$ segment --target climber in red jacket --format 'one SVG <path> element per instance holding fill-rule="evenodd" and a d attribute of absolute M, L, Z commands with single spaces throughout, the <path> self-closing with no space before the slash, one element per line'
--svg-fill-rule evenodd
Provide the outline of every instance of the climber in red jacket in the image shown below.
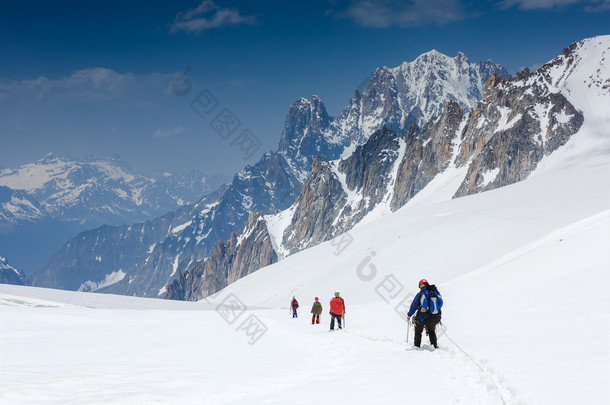
<path fill-rule="evenodd" d="M 345 306 L 343 298 L 340 297 L 339 291 L 335 291 L 335 297 L 331 299 L 330 304 L 330 313 L 331 317 L 330 330 L 334 330 L 335 319 L 337 319 L 339 329 L 342 329 L 342 318 L 345 311 Z"/>

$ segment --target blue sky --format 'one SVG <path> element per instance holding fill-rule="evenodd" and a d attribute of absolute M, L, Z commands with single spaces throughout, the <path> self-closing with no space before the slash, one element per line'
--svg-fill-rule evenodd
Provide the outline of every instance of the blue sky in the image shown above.
<path fill-rule="evenodd" d="M 394 67 L 434 48 L 452 57 L 460 50 L 472 61 L 491 59 L 513 73 L 525 67 L 537 67 L 560 53 L 563 48 L 580 39 L 610 33 L 610 0 L 515 0 L 493 1 L 448 0 L 376 0 L 246 1 L 202 0 L 165 2 L 145 1 L 6 1 L 0 5 L 0 166 L 13 167 L 35 160 L 50 152 L 81 158 L 87 155 L 120 156 L 136 169 L 148 173 L 197 169 L 209 175 L 218 174 L 231 175 L 246 164 L 255 162 L 265 150 L 276 150 L 287 109 L 297 97 L 319 94 L 331 114 L 336 116 L 363 80 L 378 66 Z M 217 112 L 226 109 L 240 121 L 240 127 L 225 140 L 209 126 Z M 191 101 L 205 89 L 218 105 L 211 116 L 200 117 L 191 107 Z M 247 157 L 232 143 L 244 129 L 262 143 L 259 151 Z M 172 91 L 172 83 L 180 72 L 186 73 L 191 92 L 181 96 Z M 180 80 L 175 83 L 179 94 L 187 82 Z"/>

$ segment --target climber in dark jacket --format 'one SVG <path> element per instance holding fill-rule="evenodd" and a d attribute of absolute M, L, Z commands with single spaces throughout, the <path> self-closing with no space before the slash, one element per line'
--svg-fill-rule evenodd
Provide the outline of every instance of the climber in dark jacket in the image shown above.
<path fill-rule="evenodd" d="M 315 297 L 315 301 L 312 307 L 311 313 L 313 314 L 312 317 L 312 324 L 316 323 L 319 324 L 320 322 L 320 316 L 323 310 L 323 309 L 318 297 Z"/>
<path fill-rule="evenodd" d="M 298 317 L 297 312 L 297 310 L 299 306 L 298 302 L 294 296 L 291 302 L 292 313 L 293 317 L 294 318 Z"/>
<path fill-rule="evenodd" d="M 442 298 L 436 286 L 430 285 L 426 279 L 422 279 L 419 283 L 420 292 L 414 298 L 407 314 L 407 319 L 409 323 L 412 317 L 415 331 L 414 346 L 419 347 L 421 346 L 422 333 L 425 327 L 431 343 L 435 348 L 438 348 L 437 337 L 435 331 L 435 327 L 441 320 L 441 316 Z M 430 301 L 434 301 L 434 304 L 431 305 Z"/>

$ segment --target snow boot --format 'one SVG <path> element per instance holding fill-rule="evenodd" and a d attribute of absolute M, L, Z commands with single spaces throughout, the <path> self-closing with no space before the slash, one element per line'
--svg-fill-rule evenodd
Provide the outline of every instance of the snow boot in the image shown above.
<path fill-rule="evenodd" d="M 419 348 L 421 345 L 421 341 L 422 337 L 421 333 L 417 334 L 416 332 L 414 339 L 414 346 Z"/>

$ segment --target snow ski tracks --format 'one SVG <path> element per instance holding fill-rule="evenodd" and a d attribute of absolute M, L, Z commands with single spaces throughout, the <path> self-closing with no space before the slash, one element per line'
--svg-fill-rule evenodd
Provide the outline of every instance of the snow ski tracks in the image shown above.
<path fill-rule="evenodd" d="M 476 360 L 464 352 L 449 339 L 442 328 L 438 327 L 437 334 L 441 347 L 435 350 L 413 349 L 412 344 L 412 333 L 410 342 L 392 337 L 376 335 L 359 330 L 349 328 L 342 331 L 348 335 L 374 343 L 397 347 L 407 347 L 406 355 L 410 358 L 405 360 L 405 364 L 412 365 L 412 357 L 416 356 L 428 363 L 432 363 L 447 382 L 455 394 L 455 398 L 452 403 L 465 405 L 478 403 L 483 404 L 527 404 L 531 402 L 516 390 L 508 386 L 508 382 L 498 373 L 487 366 L 481 366 L 482 360 Z M 424 335 L 422 341 L 427 340 Z"/>

